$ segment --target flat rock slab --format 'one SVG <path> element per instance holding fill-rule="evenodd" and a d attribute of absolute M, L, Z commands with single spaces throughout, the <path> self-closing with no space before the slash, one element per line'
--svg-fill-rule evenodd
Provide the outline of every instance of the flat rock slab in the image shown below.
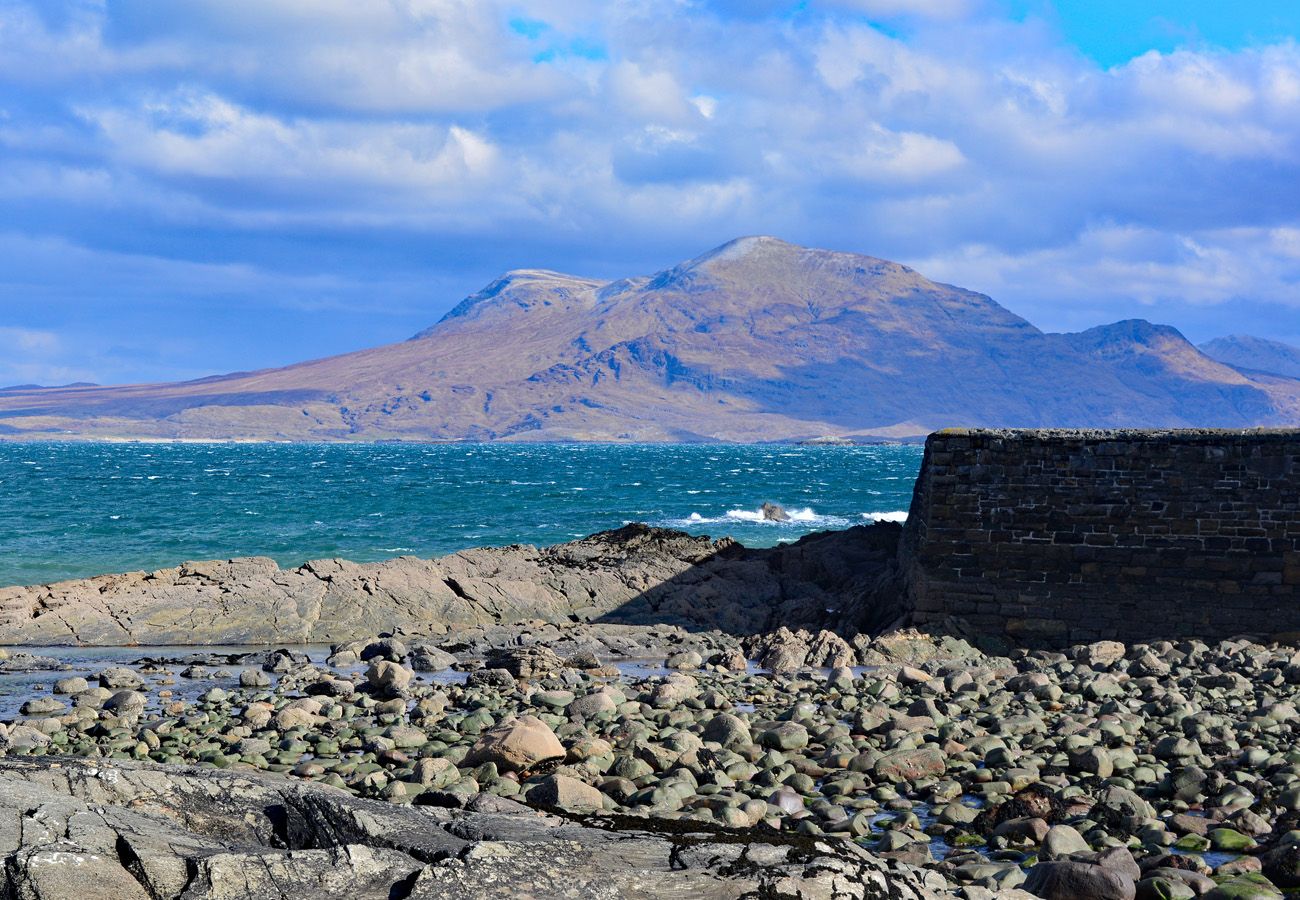
<path fill-rule="evenodd" d="M 130 762 L 101 763 L 48 758 L 0 761 L 0 844 L 10 895 L 37 900 L 168 900 L 295 900 L 499 897 L 648 898 L 727 898 L 760 897 L 917 900 L 940 896 L 942 877 L 870 855 L 849 842 L 698 828 L 684 823 L 611 817 L 559 818 L 484 794 L 461 809 L 398 806 L 356 798 L 336 789 L 268 776 Z"/>
<path fill-rule="evenodd" d="M 433 560 L 404 557 L 368 565 L 330 558 L 287 570 L 265 557 L 186 563 L 177 567 L 25 587 L 0 588 L 0 645 L 157 645 L 330 643 L 371 637 L 386 632 L 422 636 L 497 624 L 599 622 L 700 625 L 741 635 L 763 632 L 779 624 L 825 627 L 828 608 L 870 632 L 902 612 L 894 560 L 901 528 L 886 524 L 808 536 L 789 546 L 750 550 L 728 539 L 718 541 L 636 524 L 552 547 L 519 546 L 468 550 Z"/>

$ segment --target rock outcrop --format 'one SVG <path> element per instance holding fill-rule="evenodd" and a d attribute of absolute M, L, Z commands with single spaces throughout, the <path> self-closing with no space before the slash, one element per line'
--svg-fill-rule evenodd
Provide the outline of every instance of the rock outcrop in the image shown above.
<path fill-rule="evenodd" d="M 895 559 L 900 529 L 884 524 L 808 536 L 793 544 L 769 549 L 748 549 L 730 539 L 716 540 L 637 524 L 548 548 L 521 546 L 468 550 L 435 560 L 404 557 L 372 565 L 322 559 L 288 570 L 262 557 L 191 563 L 150 573 L 138 572 L 37 586 L 0 589 L 0 645 L 90 644 L 106 645 L 330 643 L 387 633 L 428 636 L 496 624 L 599 622 L 635 624 L 669 623 L 749 635 L 781 625 L 844 628 L 850 633 L 877 630 L 902 614 Z"/>
<path fill-rule="evenodd" d="M 613 817 L 563 817 L 535 812 L 519 803 L 483 794 L 469 800 L 464 809 L 398 806 L 351 797 L 341 790 L 266 776 L 128 762 L 101 763 L 44 759 L 0 761 L 0 847 L 8 896 L 45 900 L 256 900 L 266 899 L 435 900 L 561 896 L 580 898 L 674 897 L 717 898 L 765 897 L 923 900 L 943 886 L 943 877 L 871 855 L 847 841 L 721 831 L 704 826 Z"/>

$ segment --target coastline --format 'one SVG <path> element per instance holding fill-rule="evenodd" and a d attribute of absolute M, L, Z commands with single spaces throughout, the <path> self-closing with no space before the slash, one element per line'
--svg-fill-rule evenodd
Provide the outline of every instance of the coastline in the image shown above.
<path fill-rule="evenodd" d="M 783 896 L 825 897 L 827 866 L 878 887 L 877 897 L 989 897 L 1008 900 L 1040 896 L 1064 879 L 1079 900 L 1185 888 L 1215 898 L 1264 884 L 1291 885 L 1296 845 L 1286 839 L 1300 792 L 1294 772 L 1282 784 L 1287 799 L 1261 805 L 1293 750 L 1295 686 L 1285 679 L 1264 689 L 1247 675 L 1293 666 L 1294 650 L 1235 641 L 1144 647 L 1101 642 L 1051 654 L 986 655 L 962 639 L 896 631 L 867 643 L 874 664 L 852 669 L 831 639 L 786 629 L 745 643 L 719 633 L 660 629 L 666 656 L 652 666 L 615 665 L 594 649 L 592 625 L 546 632 L 523 626 L 498 632 L 499 644 L 467 645 L 458 632 L 430 642 L 381 637 L 334 645 L 326 657 L 292 651 L 151 654 L 105 667 L 45 671 L 53 690 L 29 692 L 20 712 L 0 725 L 0 815 L 12 809 L 69 809 L 93 801 L 108 831 L 83 830 L 53 846 L 35 830 L 24 831 L 25 851 L 79 853 L 102 859 L 106 879 L 119 878 L 119 856 L 102 854 L 98 840 L 133 846 L 154 896 L 179 897 L 160 873 L 175 867 L 217 884 L 233 876 L 204 862 L 216 851 L 245 866 L 254 858 L 272 865 L 277 890 L 303 896 L 323 868 L 357 888 L 352 860 L 378 852 L 385 863 L 363 867 L 391 895 L 410 873 L 455 884 L 555 885 L 554 859 L 624 885 L 659 855 L 656 834 L 700 855 L 653 878 L 698 879 L 689 895 L 740 897 L 757 884 L 781 883 Z M 306 811 L 288 851 L 215 825 L 236 809 L 248 823 L 269 803 Z M 1218 721 L 1243 730 L 1257 713 L 1247 699 L 1258 701 L 1270 725 L 1246 749 L 1215 741 L 1217 725 L 1198 718 L 1229 703 Z M 141 820 L 163 812 L 148 798 L 161 796 L 188 814 L 151 819 L 158 836 L 144 843 Z M 1197 726 L 1172 735 L 1158 711 L 1181 703 Z M 471 838 L 432 858 L 414 849 L 449 834 Z M 6 865 L 20 883 L 42 875 L 12 853 Z M 222 817 L 205 816 L 197 791 L 221 796 Z M 727 847 L 754 857 L 743 867 L 730 866 Z M 618 855 L 631 841 L 641 842 L 631 868 Z M 568 836 L 592 855 L 566 857 Z M 802 847 L 795 872 L 781 847 Z M 347 856 L 331 853 L 342 835 Z M 384 835 L 400 822 L 402 840 Z"/>
<path fill-rule="evenodd" d="M 388 631 L 411 635 L 439 635 L 458 629 L 529 622 L 643 625 L 670 624 L 742 634 L 758 634 L 783 624 L 821 629 L 843 622 L 850 633 L 878 628 L 901 616 L 900 596 L 890 579 L 900 528 L 895 522 L 807 535 L 792 543 L 752 550 L 728 538 L 718 540 L 637 524 L 548 547 L 524 545 L 466 550 L 436 559 L 402 557 L 366 565 L 339 559 L 315 560 L 287 570 L 264 556 L 192 563 L 152 572 L 125 573 L 49 584 L 0 589 L 0 645 L 290 644 L 339 642 Z"/>
<path fill-rule="evenodd" d="M 543 436 L 535 438 L 524 434 L 484 439 L 479 438 L 447 439 L 409 437 L 372 438 L 358 437 L 320 438 L 139 436 L 72 432 L 56 434 L 35 434 L 0 430 L 0 443 L 52 443 L 159 444 L 276 444 L 290 445 L 337 444 L 366 446 L 402 444 L 419 445 L 563 444 L 636 446 L 641 445 L 669 446 L 679 444 L 730 446 L 798 446 L 815 447 L 916 445 L 924 443 L 927 434 L 919 432 L 902 436 L 864 434 L 796 437 L 770 440 L 739 440 L 701 437 L 695 440 L 667 439 L 658 440 Z"/>
<path fill-rule="evenodd" d="M 302 895 L 321 873 L 355 883 L 361 857 L 383 896 L 451 896 L 439 886 L 502 883 L 553 892 L 564 880 L 548 866 L 559 858 L 588 886 L 680 878 L 688 896 L 866 897 L 1108 900 L 1274 897 L 1300 883 L 1300 655 L 1293 644 L 1236 634 L 1234 611 L 1293 591 L 1292 547 L 1255 534 L 1288 527 L 1297 432 L 1016 432 L 955 430 L 931 437 L 907 521 L 809 535 L 792 544 L 762 549 L 637 524 L 551 547 L 515 546 L 367 565 L 323 559 L 289 571 L 255 557 L 0 593 L 0 639 L 25 642 L 0 661 L 0 685 L 13 684 L 22 705 L 0 725 L 0 812 L 31 809 L 35 780 L 50 810 L 107 800 L 107 837 L 52 844 L 37 833 L 5 863 L 20 881 L 42 877 L 26 852 L 96 852 L 137 839 L 117 818 L 119 807 L 158 814 L 141 793 L 186 797 L 202 782 L 253 823 L 269 801 L 294 810 L 292 837 L 256 840 L 168 819 L 145 852 L 107 857 L 106 878 L 134 877 L 155 896 L 180 897 L 138 861 L 222 886 L 232 876 L 205 863 L 214 852 L 271 864 L 278 889 Z M 110 665 L 63 669 L 33 645 L 42 634 L 111 645 L 136 634 L 231 642 L 255 630 L 330 643 L 329 650 L 114 650 Z M 1234 504 L 1214 506 L 1214 529 L 1169 543 L 1170 521 L 1232 470 Z M 1183 618 L 1139 616 L 1125 596 L 1172 583 Z M 1216 564 L 1215 590 L 1190 595 L 1177 580 L 1197 567 L 1193 550 Z M 1069 640 L 1075 628 L 1140 631 L 1144 638 Z M 1060 626 L 1074 599 L 1102 590 L 1080 623 Z M 556 834 L 592 851 L 571 856 Z M 961 602 L 975 609 L 970 621 L 950 613 Z M 901 627 L 925 612 L 926 630 Z M 630 866 L 615 848 L 639 847 Z"/>

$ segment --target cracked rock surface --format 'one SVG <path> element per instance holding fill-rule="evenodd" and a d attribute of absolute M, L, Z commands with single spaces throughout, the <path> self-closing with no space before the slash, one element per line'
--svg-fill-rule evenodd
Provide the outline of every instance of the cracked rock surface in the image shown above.
<path fill-rule="evenodd" d="M 3 897 L 25 900 L 248 900 L 310 898 L 449 900 L 468 897 L 679 898 L 859 898 L 863 900 L 917 900 L 938 896 L 944 889 L 943 877 L 871 855 L 849 842 L 805 837 L 761 836 L 688 824 L 617 817 L 559 818 L 489 794 L 470 799 L 464 809 L 398 806 L 356 798 L 336 789 L 272 777 L 122 761 L 111 764 L 48 758 L 0 761 L 0 847 L 4 868 Z"/>
<path fill-rule="evenodd" d="M 885 524 L 808 536 L 789 546 L 750 550 L 728 539 L 715 540 L 637 524 L 547 548 L 527 546 L 473 549 L 432 560 L 404 557 L 370 565 L 335 559 L 314 561 L 289 570 L 264 557 L 190 563 L 149 573 L 137 572 L 28 587 L 0 588 L 0 645 L 102 645 L 332 643 L 392 632 L 407 635 L 438 635 L 473 627 L 524 622 L 563 623 L 592 621 L 703 626 L 738 634 L 764 633 L 778 624 L 875 632 L 902 614 L 895 558 L 901 528 Z"/>

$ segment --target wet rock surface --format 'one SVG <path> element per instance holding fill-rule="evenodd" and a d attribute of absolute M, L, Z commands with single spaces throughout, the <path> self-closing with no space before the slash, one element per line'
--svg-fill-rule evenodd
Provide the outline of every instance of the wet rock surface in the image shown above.
<path fill-rule="evenodd" d="M 281 569 L 272 559 L 257 557 L 190 563 L 160 571 L 127 573 L 39 586 L 0 588 L 0 645 L 113 645 L 328 643 L 369 638 L 386 630 L 406 636 L 425 636 L 534 621 L 556 624 L 597 621 L 645 625 L 665 623 L 718 629 L 735 634 L 764 633 L 779 624 L 875 633 L 905 612 L 895 559 L 901 528 L 887 523 L 807 536 L 790 545 L 750 550 L 729 539 L 715 540 L 637 524 L 551 547 L 517 546 L 468 550 L 435 560 L 404 557 L 371 565 L 336 559 L 311 561 L 295 569 Z"/>
<path fill-rule="evenodd" d="M 37 759 L 0 761 L 0 830 L 7 896 L 49 900 L 181 900 L 261 900 L 265 898 L 347 898 L 383 900 L 500 897 L 867 898 L 911 900 L 937 896 L 926 887 L 926 873 L 866 853 L 843 841 L 717 834 L 703 826 L 668 828 L 651 820 L 617 822 L 542 814 L 515 802 L 483 794 L 468 796 L 462 807 L 400 806 L 355 798 L 341 790 L 252 773 L 234 773 L 133 762 L 96 763 Z"/>
<path fill-rule="evenodd" d="M 59 670 L 63 666 L 58 660 L 45 656 L 24 651 L 10 651 L 0 647 L 0 673 L 18 673 Z"/>
<path fill-rule="evenodd" d="M 590 627 L 574 625 L 552 646 L 521 630 L 422 643 L 391 636 L 338 644 L 323 663 L 289 650 L 265 652 L 255 680 L 202 681 L 231 656 L 151 658 L 88 678 L 50 676 L 52 691 L 34 693 L 0 731 L 5 766 L 57 755 L 106 766 L 135 761 L 250 778 L 276 777 L 279 791 L 314 786 L 425 816 L 522 815 L 531 807 L 573 825 L 616 832 L 707 832 L 716 862 L 738 842 L 823 841 L 848 859 L 884 859 L 927 872 L 929 892 L 969 897 L 1107 897 L 1270 896 L 1300 886 L 1300 653 L 1246 641 L 1090 645 L 989 657 L 960 639 L 903 632 L 849 642 L 830 634 L 784 629 L 744 643 L 751 652 L 787 652 L 788 663 L 765 670 L 748 661 L 735 638 L 717 633 L 618 626 L 631 645 L 665 644 L 660 666 L 613 666 L 589 649 Z M 579 846 L 530 847 L 503 861 L 483 846 L 443 870 L 409 870 L 411 896 L 444 896 L 460 877 L 488 879 L 550 857 L 591 875 L 589 896 L 636 896 L 636 884 L 610 881 Z M 370 870 L 388 865 L 332 844 L 303 848 L 330 851 L 328 866 Z M 423 672 L 434 649 L 454 660 L 451 670 Z M 716 863 L 732 877 L 762 856 Z M 203 692 L 182 697 L 172 689 L 183 674 Z M 463 824 L 450 824 L 445 833 L 491 842 Z M 715 896 L 692 881 L 680 896 Z"/>

